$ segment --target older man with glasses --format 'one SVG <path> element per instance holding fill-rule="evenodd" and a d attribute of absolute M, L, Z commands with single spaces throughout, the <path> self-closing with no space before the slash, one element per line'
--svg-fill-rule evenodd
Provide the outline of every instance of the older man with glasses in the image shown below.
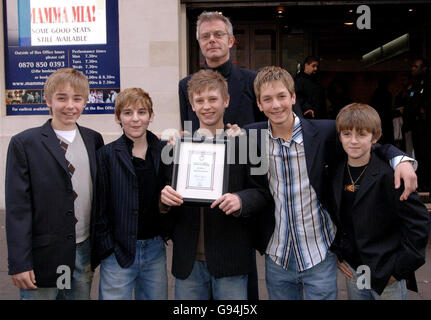
<path fill-rule="evenodd" d="M 205 57 L 204 68 L 215 70 L 222 74 L 228 83 L 228 89 L 231 99 L 224 117 L 224 123 L 238 124 L 241 127 L 252 122 L 263 120 L 262 115 L 259 111 L 257 105 L 253 87 L 253 82 L 256 76 L 256 72 L 240 68 L 233 64 L 230 54 L 230 50 L 233 46 L 235 41 L 232 24 L 229 19 L 218 12 L 202 12 L 198 18 L 197 23 L 197 38 L 202 54 Z M 199 121 L 192 109 L 187 94 L 187 84 L 191 76 L 190 75 L 179 81 L 179 95 L 181 122 L 182 128 L 186 130 L 191 127 L 185 121 L 192 121 L 192 132 L 199 128 Z"/>
<path fill-rule="evenodd" d="M 264 120 L 261 113 L 258 108 L 254 91 L 253 83 L 257 73 L 253 71 L 240 68 L 233 64 L 230 55 L 230 50 L 233 46 L 235 41 L 232 24 L 229 19 L 218 12 L 202 12 L 197 20 L 197 31 L 196 35 L 202 53 L 205 58 L 204 69 L 211 69 L 220 72 L 228 83 L 228 90 L 230 98 L 230 102 L 224 114 L 224 123 L 236 124 L 241 127 L 257 121 Z M 192 75 L 190 75 L 179 81 L 179 95 L 181 122 L 183 130 L 188 130 L 193 132 L 199 129 L 199 121 L 189 102 L 187 91 L 187 84 Z M 253 300 L 258 300 L 257 270 L 256 272 L 255 254 L 250 262 L 253 266 L 254 270 L 248 277 L 248 299 Z"/>

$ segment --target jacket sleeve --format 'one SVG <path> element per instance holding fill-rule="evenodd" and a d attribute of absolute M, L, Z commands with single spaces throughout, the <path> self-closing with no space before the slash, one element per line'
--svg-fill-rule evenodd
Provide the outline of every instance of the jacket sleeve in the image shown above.
<path fill-rule="evenodd" d="M 5 197 L 6 205 L 6 230 L 8 251 L 9 271 L 10 275 L 32 270 L 33 269 L 32 248 L 32 230 L 33 208 L 32 203 L 30 175 L 26 152 L 22 143 L 17 137 L 13 137 L 10 142 L 8 149 L 6 165 Z"/>
<path fill-rule="evenodd" d="M 188 111 L 189 105 L 188 101 L 187 90 L 186 91 L 183 87 L 182 82 L 181 80 L 179 83 L 179 105 L 180 109 L 181 127 L 183 131 L 184 129 L 184 122 L 190 120 L 192 120 L 188 118 Z"/>
<path fill-rule="evenodd" d="M 304 112 L 308 110 L 312 110 L 316 113 L 316 107 L 313 103 L 313 92 L 309 89 L 306 88 L 305 78 L 298 76 L 296 77 L 295 78 L 295 84 L 296 102 L 301 108 L 302 112 Z"/>
<path fill-rule="evenodd" d="M 95 150 L 97 151 L 99 149 L 104 146 L 104 141 L 102 135 L 99 133 L 97 133 L 96 138 L 96 146 Z"/>
<path fill-rule="evenodd" d="M 159 211 L 161 215 L 161 219 L 162 235 L 165 240 L 172 238 L 172 236 L 175 220 L 175 215 L 173 212 L 175 208 L 169 207 L 165 205 L 161 202 L 161 192 L 166 185 L 171 185 L 172 177 L 173 164 L 167 164 L 162 161 L 164 157 L 171 159 L 173 155 L 173 146 L 163 144 L 162 150 L 162 154 L 160 163 L 159 176 L 160 187 L 159 194 Z"/>
<path fill-rule="evenodd" d="M 248 143 L 248 162 L 245 166 L 245 188 L 242 190 L 235 193 L 241 198 L 241 212 L 240 216 L 245 218 L 255 216 L 253 215 L 259 214 L 271 209 L 274 205 L 274 201 L 269 189 L 267 178 L 267 170 L 263 170 L 268 164 L 262 155 L 260 163 L 254 164 L 250 159 L 250 145 L 256 145 L 257 143 L 254 138 L 249 136 L 250 137 L 240 137 L 235 140 L 243 139 L 247 139 Z M 242 151 L 240 147 L 236 150 Z M 240 159 L 238 154 L 236 159 Z M 260 156 L 263 154 L 261 153 L 256 156 Z M 256 174 L 258 172 L 261 174 Z"/>
<path fill-rule="evenodd" d="M 95 225 L 96 235 L 96 248 L 98 256 L 103 259 L 114 246 L 112 231 L 109 219 L 112 206 L 110 202 L 110 176 L 109 178 L 110 167 L 106 157 L 105 149 L 102 149 L 97 152 L 97 162 L 98 166 L 97 177 L 97 191 L 98 197 L 96 203 L 96 221 Z"/>
<path fill-rule="evenodd" d="M 381 145 L 376 143 L 374 151 L 375 152 L 382 158 L 388 161 L 392 159 L 397 156 L 409 156 L 394 146 L 390 144 Z"/>
<path fill-rule="evenodd" d="M 394 193 L 396 197 L 392 200 L 397 202 L 397 213 L 401 223 L 402 236 L 400 249 L 397 253 L 393 271 L 393 276 L 398 279 L 407 279 L 411 273 L 412 273 L 425 263 L 425 252 L 431 225 L 431 218 L 426 208 L 416 193 L 411 194 L 408 199 L 404 201 L 400 201 L 399 198 L 401 191 Z"/>

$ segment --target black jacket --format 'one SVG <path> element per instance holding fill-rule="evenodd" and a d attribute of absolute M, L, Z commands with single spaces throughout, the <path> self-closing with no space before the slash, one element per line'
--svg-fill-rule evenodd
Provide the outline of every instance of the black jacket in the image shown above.
<path fill-rule="evenodd" d="M 241 215 L 237 218 L 233 215 L 227 215 L 217 207 L 213 210 L 208 207 L 204 209 L 204 238 L 206 262 L 210 274 L 217 278 L 247 274 L 252 270 L 252 256 L 255 245 L 254 241 L 255 223 L 257 216 L 273 211 L 273 200 L 266 183 L 266 177 L 262 175 L 250 175 L 251 164 L 238 164 L 238 156 L 236 163 L 229 165 L 229 183 L 228 192 L 238 194 L 241 199 L 242 205 Z M 173 247 L 172 274 L 179 279 L 186 279 L 192 271 L 195 260 L 200 228 L 200 207 L 183 206 L 177 207 L 172 207 L 168 214 L 174 222 L 172 234 Z M 239 138 L 233 140 L 237 142 Z"/>
<path fill-rule="evenodd" d="M 425 263 L 425 250 L 431 225 L 431 219 L 429 214 L 416 193 L 411 194 L 407 200 L 403 201 L 399 200 L 403 187 L 395 191 L 394 184 L 394 173 L 388 163 L 373 153 L 371 159 L 361 181 L 360 188 L 355 197 L 352 209 L 353 224 L 355 232 L 354 236 L 361 261 L 365 265 L 370 266 L 371 276 L 371 287 L 380 295 L 392 274 L 397 280 L 406 279 L 413 280 L 412 287 L 416 287 L 414 276 L 414 271 Z M 340 222 L 341 213 L 340 208 L 346 161 L 340 161 L 334 168 L 332 187 L 335 201 L 332 210 L 335 216 L 334 220 L 337 226 L 337 235 L 331 248 L 336 253 L 340 260 L 344 260 L 341 252 L 343 227 Z"/>
<path fill-rule="evenodd" d="M 73 189 L 64 153 L 49 120 L 43 126 L 26 130 L 11 138 L 8 150 L 6 169 L 6 229 L 8 249 L 9 273 L 11 275 L 34 269 L 37 287 L 55 287 L 58 276 L 57 267 L 61 265 L 68 265 L 72 273 L 75 266 L 76 245 Z M 87 128 L 78 126 L 79 131 L 86 147 L 90 164 L 93 192 L 91 219 L 90 242 L 94 244 L 94 231 L 95 201 L 97 197 L 96 182 L 96 150 L 104 145 L 101 134 Z M 97 260 L 93 253 L 91 258 L 93 269 Z"/>
<path fill-rule="evenodd" d="M 138 180 L 132 160 L 132 152 L 133 142 L 123 134 L 120 138 L 108 144 L 99 150 L 97 154 L 98 170 L 97 186 L 98 190 L 96 227 L 96 246 L 95 250 L 99 259 L 103 259 L 113 250 L 120 266 L 124 268 L 128 267 L 134 262 L 138 229 L 138 211 L 139 207 Z M 158 217 L 155 217 L 157 231 L 163 238 L 166 234 L 163 230 L 163 222 L 158 207 L 160 192 L 166 183 L 161 156 L 161 151 L 164 145 L 155 135 L 147 131 L 148 147 L 151 151 L 153 163 L 156 175 L 156 190 L 149 205 L 151 212 L 156 212 Z"/>
<path fill-rule="evenodd" d="M 315 76 L 308 75 L 304 72 L 301 72 L 295 76 L 295 83 L 296 103 L 297 107 L 299 105 L 303 113 L 308 110 L 313 110 L 315 115 L 314 119 L 327 119 L 327 109 L 324 89 Z"/>

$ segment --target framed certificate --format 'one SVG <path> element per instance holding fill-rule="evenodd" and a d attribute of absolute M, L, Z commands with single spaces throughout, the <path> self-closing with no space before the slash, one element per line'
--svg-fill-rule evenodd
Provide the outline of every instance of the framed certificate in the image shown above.
<path fill-rule="evenodd" d="M 227 147 L 228 140 L 214 139 L 200 140 L 189 138 L 182 138 L 177 140 L 174 151 L 174 164 L 172 186 L 182 196 L 185 203 L 204 206 L 208 205 L 225 193 L 227 192 L 228 182 Z"/>

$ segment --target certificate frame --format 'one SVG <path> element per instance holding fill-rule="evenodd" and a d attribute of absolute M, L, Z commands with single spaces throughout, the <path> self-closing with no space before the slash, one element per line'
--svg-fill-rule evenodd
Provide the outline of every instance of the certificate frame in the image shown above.
<path fill-rule="evenodd" d="M 222 195 L 227 192 L 229 183 L 229 167 L 227 163 L 228 139 L 200 139 L 184 137 L 177 139 L 174 150 L 174 161 L 172 183 L 172 187 L 183 196 L 183 200 L 186 205 L 197 206 L 208 206 L 214 201 Z"/>

